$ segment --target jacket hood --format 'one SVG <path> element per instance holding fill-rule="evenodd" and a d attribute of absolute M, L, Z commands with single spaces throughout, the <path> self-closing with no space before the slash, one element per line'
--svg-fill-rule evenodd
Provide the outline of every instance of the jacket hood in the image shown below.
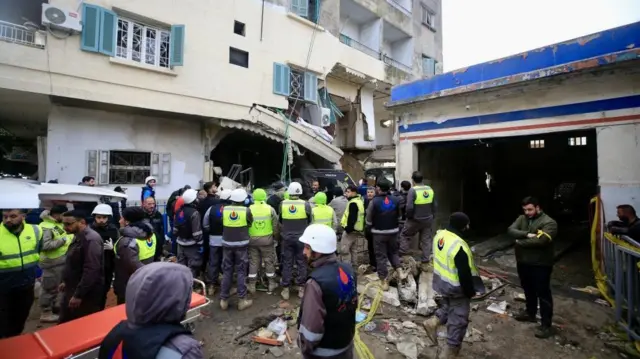
<path fill-rule="evenodd" d="M 130 277 L 126 289 L 126 309 L 127 319 L 130 325 L 137 327 L 165 323 L 178 323 L 185 318 L 191 299 L 193 277 L 189 268 L 180 264 L 165 262 L 156 262 L 144 266 L 139 269 Z"/>
<path fill-rule="evenodd" d="M 45 221 L 49 221 L 56 222 L 50 215 L 50 211 L 48 210 L 43 210 L 39 216 L 41 220 Z"/>
<path fill-rule="evenodd" d="M 137 222 L 129 225 L 121 229 L 120 230 L 121 235 L 131 238 L 146 238 L 150 237 L 153 233 L 153 229 L 151 225 L 147 222 Z"/>

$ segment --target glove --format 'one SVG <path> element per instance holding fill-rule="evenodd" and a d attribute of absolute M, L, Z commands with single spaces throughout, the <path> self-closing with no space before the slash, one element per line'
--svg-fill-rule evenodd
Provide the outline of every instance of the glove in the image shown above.
<path fill-rule="evenodd" d="M 108 239 L 108 240 L 104 242 L 103 246 L 103 250 L 113 250 L 113 248 L 114 248 L 112 239 Z"/>

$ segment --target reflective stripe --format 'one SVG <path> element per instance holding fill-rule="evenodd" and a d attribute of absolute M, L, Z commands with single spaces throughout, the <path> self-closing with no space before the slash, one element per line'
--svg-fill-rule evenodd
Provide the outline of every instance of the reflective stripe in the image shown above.
<path fill-rule="evenodd" d="M 253 216 L 253 219 L 256 220 L 266 220 L 271 219 L 271 216 Z"/>
<path fill-rule="evenodd" d="M 479 275 L 473 259 L 473 255 L 467 243 L 454 233 L 446 230 L 438 231 L 433 241 L 434 251 L 433 261 L 434 267 L 434 272 L 440 280 L 449 284 L 454 287 L 460 287 L 459 277 L 457 269 L 455 265 L 454 256 L 459 250 L 463 250 L 467 255 L 472 276 L 476 277 Z"/>
<path fill-rule="evenodd" d="M 29 225 L 23 222 L 23 228 L 18 236 L 11 232 L 2 224 L 0 224 L 0 253 L 3 257 L 0 261 L 0 271 L 11 272 L 17 271 L 37 265 L 40 257 L 38 253 L 41 247 L 41 237 L 42 233 L 38 225 Z"/>
<path fill-rule="evenodd" d="M 222 244 L 228 246 L 232 247 L 236 247 L 245 246 L 249 244 L 249 242 L 248 240 L 237 242 L 231 242 L 225 241 L 223 238 Z"/>
<path fill-rule="evenodd" d="M 197 232 L 194 232 L 193 231 L 192 236 L 196 237 L 194 236 L 202 235 L 203 233 L 203 231 L 195 231 Z"/>
<path fill-rule="evenodd" d="M 38 251 L 34 249 L 35 250 L 31 250 L 20 253 L 7 255 L 2 255 L 0 256 L 0 260 L 5 260 L 19 258 L 23 256 L 25 256 L 38 253 Z"/>
<path fill-rule="evenodd" d="M 275 273 L 266 273 L 266 276 L 270 278 L 273 277 L 275 277 Z"/>
<path fill-rule="evenodd" d="M 313 342 L 317 342 L 321 341 L 324 335 L 323 333 L 316 333 L 309 330 L 302 324 L 300 324 L 299 330 L 299 334 L 303 335 L 307 340 Z"/>
<path fill-rule="evenodd" d="M 329 219 L 315 219 L 314 222 L 315 223 L 323 224 L 325 223 L 329 223 L 333 220 Z"/>
<path fill-rule="evenodd" d="M 255 274 L 250 274 L 249 273 L 248 278 L 256 278 L 257 277 L 257 273 Z"/>
<path fill-rule="evenodd" d="M 36 267 L 38 264 L 37 262 L 33 262 L 31 263 L 26 263 L 21 267 L 6 268 L 2 268 L 0 269 L 0 273 L 5 273 L 12 272 L 21 271 L 24 269 L 28 269 Z"/>

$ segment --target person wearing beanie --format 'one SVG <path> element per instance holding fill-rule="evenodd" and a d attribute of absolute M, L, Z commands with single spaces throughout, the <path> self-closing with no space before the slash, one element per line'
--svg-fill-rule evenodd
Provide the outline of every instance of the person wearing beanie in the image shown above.
<path fill-rule="evenodd" d="M 260 188 L 253 191 L 254 204 L 248 206 L 253 216 L 252 226 L 249 229 L 250 242 L 249 243 L 249 261 L 248 290 L 251 294 L 255 293 L 259 270 L 262 266 L 261 258 L 264 263 L 265 270 L 268 281 L 268 291 L 271 292 L 277 288 L 278 284 L 275 277 L 275 263 L 276 257 L 274 243 L 274 238 L 278 236 L 279 226 L 278 216 L 274 208 L 273 208 L 266 203 L 267 197 L 266 191 Z"/>
<path fill-rule="evenodd" d="M 198 278 L 202 270 L 203 254 L 203 235 L 202 220 L 200 214 L 197 209 L 197 200 L 198 192 L 192 188 L 184 191 L 181 197 L 185 204 L 176 211 L 172 238 L 177 242 L 177 256 L 178 263 L 185 265 L 191 269 L 194 278 Z"/>
<path fill-rule="evenodd" d="M 203 231 L 208 234 L 209 256 L 207 266 L 207 274 L 205 277 L 205 282 L 207 285 L 207 296 L 213 296 L 217 287 L 219 287 L 219 277 L 222 272 L 222 267 L 223 253 L 222 244 L 223 224 L 222 217 L 224 206 L 230 204 L 229 198 L 231 194 L 231 190 L 226 190 L 222 189 L 217 192 L 218 200 L 206 211 L 202 221 Z"/>
<path fill-rule="evenodd" d="M 153 262 L 156 251 L 157 240 L 152 226 L 146 219 L 146 215 L 144 211 L 141 207 L 127 207 L 123 212 L 120 221 L 120 237 L 114 245 L 115 259 L 115 279 L 113 285 L 118 304 L 123 304 L 125 301 L 125 295 L 126 287 L 130 277 L 136 270 L 145 265 Z"/>
<path fill-rule="evenodd" d="M 428 336 L 437 345 L 437 336 L 438 326 L 446 324 L 448 336 L 444 359 L 452 359 L 458 357 L 462 343 L 468 328 L 471 299 L 478 293 L 482 293 L 486 291 L 474 261 L 473 254 L 469 246 L 463 238 L 464 234 L 468 230 L 470 221 L 467 215 L 461 212 L 451 214 L 447 228 L 437 232 L 433 240 L 433 279 L 432 286 L 434 290 L 443 296 L 435 315 L 423 323 Z"/>

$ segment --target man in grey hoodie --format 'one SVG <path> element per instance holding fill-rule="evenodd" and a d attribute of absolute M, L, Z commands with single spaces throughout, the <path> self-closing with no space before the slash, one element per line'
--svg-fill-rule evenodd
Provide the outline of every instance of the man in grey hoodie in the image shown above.
<path fill-rule="evenodd" d="M 165 262 L 156 262 L 143 267 L 132 275 L 126 287 L 126 308 L 127 320 L 120 322 L 105 338 L 100 346 L 98 359 L 107 359 L 119 354 L 123 357 L 146 359 L 204 359 L 200 343 L 180 323 L 185 317 L 191 301 L 193 277 L 190 270 L 186 267 L 178 264 Z"/>

